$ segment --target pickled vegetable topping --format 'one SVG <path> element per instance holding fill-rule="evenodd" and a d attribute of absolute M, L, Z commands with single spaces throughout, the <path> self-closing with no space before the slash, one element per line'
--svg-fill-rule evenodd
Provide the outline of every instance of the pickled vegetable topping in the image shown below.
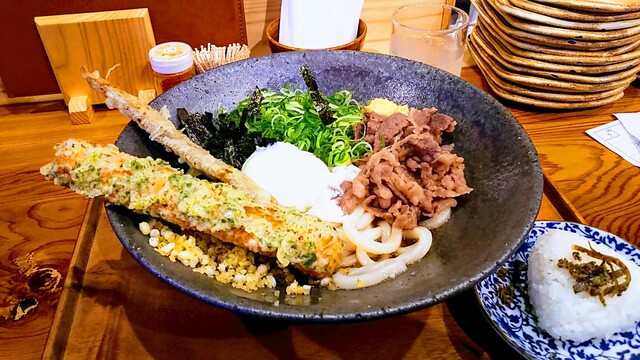
<path fill-rule="evenodd" d="M 568 270 L 575 282 L 573 287 L 574 293 L 587 292 L 589 295 L 598 297 L 603 306 L 606 306 L 605 296 L 618 296 L 627 290 L 631 280 L 631 276 L 629 270 L 623 262 L 617 258 L 595 251 L 589 244 L 590 250 L 575 244 L 571 248 L 575 251 L 572 253 L 573 261 L 563 258 L 558 260 L 557 266 Z M 580 262 L 582 258 L 582 253 L 600 261 L 598 264 L 596 261 Z M 624 281 L 619 280 L 624 277 Z"/>

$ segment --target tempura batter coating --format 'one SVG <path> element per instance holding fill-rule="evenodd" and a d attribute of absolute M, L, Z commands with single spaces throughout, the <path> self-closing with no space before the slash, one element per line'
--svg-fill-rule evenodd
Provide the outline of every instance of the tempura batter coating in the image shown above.
<path fill-rule="evenodd" d="M 272 204 L 258 203 L 248 197 L 244 192 L 224 183 L 212 182 L 195 178 L 171 167 L 168 163 L 159 159 L 139 158 L 120 152 L 115 145 L 97 146 L 86 142 L 70 139 L 56 146 L 56 158 L 42 168 L 41 173 L 59 185 L 67 186 L 76 192 L 91 197 L 103 196 L 111 203 L 124 206 L 136 212 L 160 218 L 186 229 L 196 230 L 210 234 L 223 241 L 230 242 L 258 253 L 276 257 L 282 266 L 291 264 L 308 274 L 318 278 L 322 278 L 333 274 L 340 265 L 342 246 L 335 227 L 317 218 L 294 209 Z"/>
<path fill-rule="evenodd" d="M 159 111 L 151 107 L 136 97 L 110 84 L 106 79 L 100 78 L 97 72 L 90 73 L 84 69 L 82 76 L 92 88 L 100 92 L 106 97 L 105 104 L 110 108 L 116 108 L 123 114 L 129 117 L 150 135 L 150 139 L 164 145 L 186 161 L 192 167 L 201 171 L 206 175 L 232 185 L 243 191 L 253 200 L 266 203 L 275 202 L 269 193 L 258 186 L 255 182 L 240 171 L 215 158 L 206 150 L 196 144 L 176 128 L 169 119 L 169 115 L 166 109 Z"/>

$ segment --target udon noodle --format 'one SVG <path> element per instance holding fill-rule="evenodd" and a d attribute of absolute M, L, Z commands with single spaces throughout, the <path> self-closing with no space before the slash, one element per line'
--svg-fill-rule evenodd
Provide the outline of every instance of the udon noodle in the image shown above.
<path fill-rule="evenodd" d="M 359 206 L 345 220 L 339 234 L 345 245 L 343 252 L 342 269 L 331 277 L 338 289 L 355 289 L 375 285 L 387 279 L 392 278 L 407 270 L 407 265 L 422 259 L 428 252 L 432 243 L 432 235 L 430 230 L 439 227 L 447 221 L 452 213 L 449 207 L 433 217 L 420 223 L 419 227 L 409 230 L 396 229 L 384 220 L 376 222 L 376 218 Z M 414 241 L 409 245 L 405 245 L 409 239 Z"/>

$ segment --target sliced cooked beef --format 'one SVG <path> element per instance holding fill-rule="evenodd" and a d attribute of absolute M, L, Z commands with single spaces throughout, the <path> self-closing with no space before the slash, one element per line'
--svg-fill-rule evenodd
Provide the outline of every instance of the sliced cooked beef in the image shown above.
<path fill-rule="evenodd" d="M 348 214 L 359 206 L 363 206 L 367 212 L 393 223 L 393 226 L 404 229 L 414 229 L 422 217 L 430 217 L 441 211 L 456 205 L 454 197 L 468 193 L 472 190 L 466 183 L 464 176 L 464 159 L 453 153 L 453 144 L 440 146 L 442 131 L 452 132 L 457 124 L 450 116 L 438 113 L 435 108 L 420 110 L 411 108 L 408 115 L 394 114 L 388 117 L 373 113 L 366 114 L 366 129 L 365 140 L 373 145 L 374 151 L 361 166 L 361 173 L 351 182 L 343 182 L 342 187 L 345 191 L 339 202 Z"/>

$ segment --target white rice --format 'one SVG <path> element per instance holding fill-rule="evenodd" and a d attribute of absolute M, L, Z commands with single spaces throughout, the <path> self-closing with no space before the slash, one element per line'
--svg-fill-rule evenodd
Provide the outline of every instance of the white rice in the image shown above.
<path fill-rule="evenodd" d="M 616 332 L 626 330 L 633 330 L 636 322 L 640 319 L 640 268 L 625 256 L 605 246 L 591 242 L 592 247 L 598 252 L 619 258 L 628 268 L 631 274 L 631 282 L 628 289 L 620 296 L 605 296 L 606 307 L 599 301 L 598 297 L 590 296 L 585 292 L 575 294 L 573 290 L 574 281 L 568 270 L 557 267 L 558 259 L 565 258 L 573 262 L 571 245 L 575 244 L 589 249 L 589 240 L 576 234 L 559 230 L 552 230 L 538 238 L 528 261 L 528 289 L 529 297 L 538 317 L 538 325 L 553 337 L 581 342 L 595 337 L 602 338 L 610 336 Z M 594 260 L 598 263 L 601 262 L 581 253 L 583 262 Z"/>

